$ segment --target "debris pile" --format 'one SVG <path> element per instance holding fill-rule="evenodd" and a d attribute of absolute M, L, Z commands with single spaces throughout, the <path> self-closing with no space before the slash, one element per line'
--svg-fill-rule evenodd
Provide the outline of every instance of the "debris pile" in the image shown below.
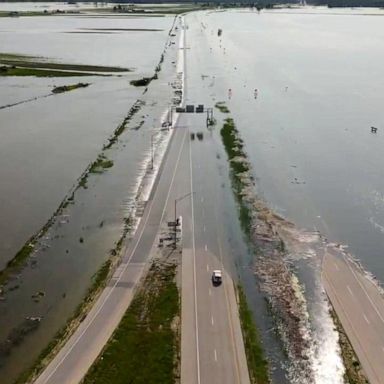
<path fill-rule="evenodd" d="M 226 119 L 221 133 L 226 151 L 229 157 L 233 189 L 240 207 L 240 219 L 247 232 L 252 243 L 257 251 L 255 263 L 255 272 L 260 280 L 260 287 L 265 294 L 270 309 L 276 321 L 277 329 L 284 343 L 286 351 L 294 367 L 295 376 L 299 377 L 300 383 L 314 383 L 314 375 L 311 360 L 311 333 L 306 303 L 302 290 L 295 275 L 291 269 L 285 243 L 280 235 L 285 227 L 289 228 L 293 225 L 271 211 L 262 200 L 257 197 L 250 164 L 243 149 L 243 143 L 232 119 Z"/>

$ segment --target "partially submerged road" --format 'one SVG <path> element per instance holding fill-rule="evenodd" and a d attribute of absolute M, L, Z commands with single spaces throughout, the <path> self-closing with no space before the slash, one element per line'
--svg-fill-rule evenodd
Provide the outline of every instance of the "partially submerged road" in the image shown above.
<path fill-rule="evenodd" d="M 143 273 L 145 265 L 149 259 L 153 245 L 156 246 L 155 241 L 161 223 L 164 218 L 165 210 L 175 178 L 175 173 L 181 158 L 181 150 L 186 139 L 186 131 L 176 129 L 163 165 L 146 206 L 144 213 L 134 237 L 130 242 L 121 264 L 106 288 L 88 315 L 66 344 L 35 382 L 35 384 L 72 384 L 80 382 L 93 362 L 97 357 L 117 326 L 129 305 L 134 293 L 134 289 Z"/>
<path fill-rule="evenodd" d="M 215 199 L 215 188 L 220 188 L 220 184 L 210 185 L 205 182 L 210 172 L 218 171 L 204 164 L 201 156 L 192 150 L 190 132 L 198 124 L 203 125 L 206 121 L 194 115 L 184 115 L 179 119 L 157 178 L 135 235 L 129 244 L 121 264 L 106 288 L 90 312 L 66 344 L 35 382 L 35 384 L 74 384 L 80 382 L 107 342 L 130 304 L 136 287 L 154 248 L 157 247 L 157 236 L 162 223 L 172 219 L 174 214 L 174 201 L 182 196 L 190 197 L 180 201 L 178 213 L 183 216 L 182 261 L 182 329 L 181 352 L 181 380 L 183 384 L 211 384 L 215 383 L 242 384 L 250 383 L 233 281 L 225 268 L 223 256 L 228 250 L 223 230 L 220 226 L 217 203 Z M 218 268 L 224 271 L 223 285 L 214 288 L 211 283 L 211 271 Z M 197 147 L 197 151 L 204 147 Z"/>
<path fill-rule="evenodd" d="M 219 189 L 220 185 L 204 188 L 200 180 L 208 170 L 203 166 L 201 158 L 192 154 L 189 126 L 193 126 L 194 117 L 183 116 L 176 128 L 159 177 L 144 211 L 144 215 L 133 239 L 130 243 L 122 263 L 96 304 L 66 345 L 36 381 L 35 384 L 72 384 L 80 382 L 93 362 L 97 357 L 121 319 L 133 296 L 134 288 L 142 275 L 145 265 L 149 259 L 153 247 L 157 247 L 157 236 L 161 223 L 173 218 L 174 200 L 189 193 L 189 198 L 179 204 L 178 213 L 183 216 L 182 263 L 182 346 L 181 351 L 182 363 L 182 383 L 200 384 L 209 383 L 249 384 L 249 378 L 233 282 L 223 265 L 223 246 L 225 242 L 221 234 L 212 187 Z M 213 287 L 211 283 L 211 273 L 216 267 L 224 270 L 223 286 Z"/>
<path fill-rule="evenodd" d="M 342 253 L 332 249 L 328 249 L 323 259 L 323 281 L 327 294 L 358 357 L 370 384 L 384 384 L 384 299 L 378 288 L 361 270 L 356 264 Z"/>
<path fill-rule="evenodd" d="M 181 203 L 177 212 L 183 216 L 182 261 L 182 320 L 181 355 L 181 384 L 226 384 L 250 384 L 233 280 L 226 270 L 224 254 L 229 249 L 223 235 L 222 221 L 220 221 L 216 200 L 219 195 L 216 191 L 221 187 L 211 172 L 218 172 L 215 168 L 215 152 L 206 153 L 203 157 L 200 152 L 209 148 L 202 142 L 188 139 L 182 160 L 186 162 L 178 179 L 178 188 L 176 198 L 191 193 L 189 201 Z M 183 125 L 188 131 L 205 130 L 205 118 L 191 115 L 182 117 Z M 223 269 L 223 285 L 215 287 L 210 281 L 213 269 Z"/>

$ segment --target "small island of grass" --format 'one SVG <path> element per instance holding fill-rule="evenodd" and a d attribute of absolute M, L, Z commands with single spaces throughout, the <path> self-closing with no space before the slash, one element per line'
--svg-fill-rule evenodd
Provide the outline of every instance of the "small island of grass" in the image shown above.
<path fill-rule="evenodd" d="M 89 86 L 91 84 L 87 83 L 76 83 L 78 84 L 59 86 L 53 88 L 52 93 L 56 94 L 61 93 L 67 92 L 73 90 L 80 88 L 84 88 Z"/>

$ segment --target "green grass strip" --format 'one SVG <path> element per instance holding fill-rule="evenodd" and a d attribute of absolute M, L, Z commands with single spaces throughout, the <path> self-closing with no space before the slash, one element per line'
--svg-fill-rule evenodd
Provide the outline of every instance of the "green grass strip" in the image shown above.
<path fill-rule="evenodd" d="M 251 382 L 253 384 L 270 384 L 268 372 L 268 363 L 264 356 L 260 337 L 253 321 L 252 313 L 248 306 L 243 288 L 238 284 L 239 310 L 240 318 L 247 359 Z"/>
<path fill-rule="evenodd" d="M 143 287 L 138 291 L 118 327 L 99 358 L 83 380 L 83 384 L 126 384 L 130 383 L 139 384 L 172 384 L 176 382 L 177 373 L 178 339 L 178 333 L 172 325 L 175 318 L 179 315 L 180 309 L 178 289 L 174 281 L 176 266 L 167 264 L 154 263 L 151 267 L 145 280 Z"/>
<path fill-rule="evenodd" d="M 230 113 L 230 111 L 226 105 L 225 106 L 225 102 L 217 102 L 215 105 L 216 108 L 219 109 L 220 112 L 225 113 Z"/>
<path fill-rule="evenodd" d="M 220 132 L 222 137 L 222 139 L 229 161 L 232 188 L 239 205 L 239 217 L 241 225 L 244 231 L 249 235 L 251 226 L 252 217 L 250 208 L 244 200 L 242 192 L 245 186 L 242 177 L 241 177 L 243 173 L 249 171 L 249 166 L 246 161 L 246 155 L 243 149 L 243 143 L 240 138 L 233 119 L 231 118 L 224 119 L 224 124 Z"/>
<path fill-rule="evenodd" d="M 0 67 L 0 76 L 24 76 L 47 77 L 68 77 L 91 76 L 101 76 L 98 74 L 92 73 L 78 72 L 68 71 L 52 70 L 38 69 L 32 68 L 10 67 Z"/>

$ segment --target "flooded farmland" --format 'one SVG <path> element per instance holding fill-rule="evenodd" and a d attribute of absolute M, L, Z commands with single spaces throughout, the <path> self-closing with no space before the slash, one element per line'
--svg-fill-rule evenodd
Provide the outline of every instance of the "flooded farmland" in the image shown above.
<path fill-rule="evenodd" d="M 188 101 L 204 101 L 206 105 L 226 102 L 245 146 L 246 155 L 251 165 L 254 189 L 246 193 L 256 194 L 255 212 L 262 212 L 268 225 L 285 243 L 284 265 L 271 263 L 278 249 L 271 248 L 274 234 L 262 231 L 266 221 L 255 224 L 255 241 L 260 256 L 247 258 L 235 248 L 236 259 L 259 323 L 264 327 L 264 338 L 274 370 L 274 382 L 309 383 L 343 383 L 344 368 L 341 360 L 337 334 L 334 330 L 320 276 L 324 244 L 334 243 L 346 246 L 353 257 L 358 259 L 368 272 L 372 271 L 380 282 L 384 282 L 384 265 L 382 261 L 383 239 L 382 225 L 384 221 L 382 135 L 371 133 L 371 126 L 381 127 L 384 120 L 382 104 L 384 50 L 381 42 L 384 34 L 382 10 L 369 9 L 332 9 L 307 7 L 299 9 L 284 9 L 258 12 L 254 10 L 221 11 L 189 15 L 189 40 L 194 54 L 188 60 Z M 289 287 L 297 298 L 302 325 L 289 335 L 289 311 L 281 308 L 280 298 L 286 299 L 288 285 L 274 274 L 287 268 L 293 272 Z M 287 351 L 305 351 L 302 360 L 279 356 L 270 332 L 276 326 Z M 255 290 L 259 285 L 268 303 L 266 307 Z M 268 325 L 267 314 L 271 308 L 277 319 Z M 254 274 L 259 282 L 255 285 Z"/>
<path fill-rule="evenodd" d="M 217 203 L 233 253 L 228 263 L 236 266 L 253 305 L 271 364 L 273 380 L 277 383 L 303 383 L 300 373 L 307 372 L 308 383 L 342 384 L 344 371 L 334 329 L 320 282 L 320 258 L 323 242 L 333 242 L 348 246 L 352 255 L 384 283 L 384 265 L 382 261 L 384 217 L 382 135 L 384 116 L 381 106 L 384 83 L 383 12 L 378 10 L 334 10 L 306 7 L 268 11 L 243 10 L 195 12 L 187 16 L 187 102 L 212 106 L 219 102 L 226 102 L 244 143 L 254 182 L 255 209 L 265 212 L 271 226 L 288 245 L 286 260 L 298 276 L 294 289 L 304 297 L 300 310 L 304 315 L 302 339 L 312 341 L 305 344 L 306 364 L 296 364 L 271 328 L 275 325 L 265 301 L 269 280 L 263 280 L 270 265 L 255 260 L 242 234 L 228 176 L 228 167 L 217 127 L 205 136 L 203 148 L 216 153 L 216 175 L 202 175 L 207 185 L 214 180 L 223 187 Z M 118 73 L 96 73 L 79 77 L 0 77 L 0 178 L 0 268 L 4 267 L 29 238 L 43 227 L 65 198 L 66 203 L 36 246 L 27 264 L 3 289 L 0 304 L 0 375 L 2 384 L 10 383 L 31 364 L 60 327 L 64 325 L 86 293 L 93 276 L 110 256 L 131 218 L 140 184 L 148 171 L 152 139 L 159 145 L 166 142 L 169 133 L 160 129 L 163 116 L 174 96 L 170 83 L 176 80 L 177 45 L 169 32 L 176 23 L 174 17 L 126 17 L 122 15 L 95 16 L 82 14 L 56 17 L 2 18 L 0 25 L 0 54 L 25 55 L 47 61 L 70 64 L 119 67 L 127 71 Z M 153 75 L 163 54 L 162 68 L 146 90 L 131 85 L 130 81 Z M 52 94 L 53 88 L 81 82 L 90 86 L 59 94 Z M 109 146 L 111 136 L 128 115 L 129 120 L 118 140 Z M 85 170 L 97 159 L 107 166 L 83 177 Z M 25 318 L 42 319 L 38 326 L 25 324 Z M 259 274 L 258 281 L 264 290 L 255 290 L 255 272 Z M 377 134 L 371 134 L 371 126 L 379 127 Z M 268 249 L 259 243 L 261 251 L 268 255 Z M 34 5 L 28 4 L 22 9 L 34 10 Z"/>
<path fill-rule="evenodd" d="M 0 263 L 2 269 L 30 237 L 35 234 L 51 219 L 51 224 L 36 244 L 27 262 L 27 267 L 14 274 L 2 290 L 0 318 L 0 374 L 2 384 L 13 382 L 19 374 L 29 367 L 53 336 L 66 322 L 84 297 L 95 274 L 121 243 L 121 237 L 134 223 L 132 216 L 136 198 L 140 195 L 140 184 L 148 171 L 152 142 L 154 146 L 155 171 L 157 166 L 157 147 L 160 151 L 169 133 L 161 129 L 161 123 L 174 95 L 169 83 L 175 81 L 177 50 L 169 35 L 175 23 L 174 16 L 142 18 L 116 17 L 112 15 L 100 18 L 70 16 L 56 17 L 3 18 L 0 25 L 2 35 L 0 53 L 10 55 L 24 55 L 48 62 L 106 67 L 105 72 L 78 77 L 1 77 L 0 105 L 1 155 L 0 173 L 3 180 L 0 187 L 1 235 Z M 156 69 L 157 77 L 148 89 L 131 85 L 130 81 L 154 75 Z M 56 94 L 51 92 L 54 88 L 79 83 L 90 84 L 86 87 Z M 123 68 L 120 73 L 108 72 L 111 66 Z M 82 32 L 95 29 L 91 35 Z M 50 219 L 56 210 L 58 215 Z"/>

